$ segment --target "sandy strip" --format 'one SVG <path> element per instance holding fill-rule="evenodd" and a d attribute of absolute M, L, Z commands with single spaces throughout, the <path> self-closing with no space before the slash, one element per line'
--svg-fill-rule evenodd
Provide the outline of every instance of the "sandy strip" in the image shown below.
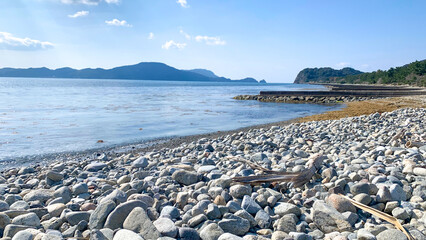
<path fill-rule="evenodd" d="M 378 112 L 381 113 L 386 112 L 390 112 L 402 108 L 426 108 L 426 96 L 410 96 L 408 97 L 400 97 L 390 98 L 378 99 L 356 102 L 351 102 L 347 103 L 345 108 L 335 111 L 331 111 L 320 114 L 304 117 L 297 119 L 297 122 L 322 121 L 320 120 L 334 120 L 343 118 L 348 117 L 352 117 L 356 116 L 367 115 Z"/>

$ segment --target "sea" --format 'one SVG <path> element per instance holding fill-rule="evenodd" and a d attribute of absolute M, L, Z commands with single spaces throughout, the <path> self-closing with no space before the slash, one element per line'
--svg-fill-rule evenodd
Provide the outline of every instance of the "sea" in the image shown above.
<path fill-rule="evenodd" d="M 82 151 L 123 145 L 173 137 L 184 136 L 236 129 L 244 127 L 281 121 L 324 112 L 337 107 L 313 104 L 292 104 L 234 100 L 233 96 L 245 94 L 257 94 L 263 90 L 288 90 L 325 89 L 321 86 L 281 83 L 258 84 L 254 83 L 162 81 L 138 80 L 69 79 L 13 78 L 0 78 L 0 164 L 8 166 L 12 162 L 18 162 L 22 158 L 29 159 L 41 155 Z"/>

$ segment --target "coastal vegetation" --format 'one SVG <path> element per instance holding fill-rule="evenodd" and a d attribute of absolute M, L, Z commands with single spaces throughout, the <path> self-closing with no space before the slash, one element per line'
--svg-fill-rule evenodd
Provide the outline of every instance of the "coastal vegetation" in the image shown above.
<path fill-rule="evenodd" d="M 416 61 L 400 67 L 391 68 L 387 70 L 379 70 L 369 73 L 365 73 L 349 68 L 345 68 L 341 70 L 336 70 L 329 68 L 308 68 L 301 71 L 295 79 L 294 83 L 328 83 L 351 84 L 381 84 L 402 85 L 406 85 L 424 87 L 426 86 L 426 60 Z"/>

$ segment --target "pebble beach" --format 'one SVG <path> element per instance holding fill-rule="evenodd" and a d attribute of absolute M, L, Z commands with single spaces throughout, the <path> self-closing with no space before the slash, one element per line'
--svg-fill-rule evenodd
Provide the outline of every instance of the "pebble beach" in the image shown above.
<path fill-rule="evenodd" d="M 337 120 L 310 121 L 248 129 L 212 137 L 204 137 L 172 146 L 137 152 L 126 152 L 118 154 L 104 154 L 81 161 L 53 161 L 47 165 L 36 165 L 4 170 L 0 174 L 0 232 L 2 239 L 25 240 L 87 239 L 100 240 L 184 239 L 221 240 L 346 239 L 375 239 L 379 240 L 408 239 L 406 235 L 391 224 L 354 206 L 342 195 L 395 217 L 415 239 L 426 239 L 426 108 L 402 108 L 395 111 L 342 118 Z M 320 155 L 322 161 L 311 181 L 300 187 L 295 187 L 293 183 L 265 183 L 254 185 L 238 183 L 233 177 L 260 175 L 261 171 L 242 161 L 251 162 L 270 170 L 295 173 L 304 171 L 309 160 Z"/>

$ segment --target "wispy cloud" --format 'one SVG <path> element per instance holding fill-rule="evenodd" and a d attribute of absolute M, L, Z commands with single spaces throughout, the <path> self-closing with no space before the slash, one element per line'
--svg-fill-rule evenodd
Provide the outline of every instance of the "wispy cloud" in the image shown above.
<path fill-rule="evenodd" d="M 42 50 L 53 48 L 54 46 L 53 44 L 49 42 L 45 42 L 28 38 L 21 38 L 13 36 L 11 33 L 4 32 L 0 32 L 0 49 L 13 50 L 21 50 L 25 51 Z"/>
<path fill-rule="evenodd" d="M 115 26 L 129 27 L 132 27 L 132 25 L 128 24 L 127 21 L 123 20 L 114 19 L 109 21 L 108 20 L 104 22 L 108 25 Z"/>
<path fill-rule="evenodd" d="M 361 70 L 365 71 L 369 69 L 370 67 L 370 65 L 368 64 L 361 64 L 358 68 Z"/>
<path fill-rule="evenodd" d="M 181 5 L 181 7 L 187 8 L 190 6 L 188 5 L 186 0 L 179 0 L 176 2 Z"/>
<path fill-rule="evenodd" d="M 209 45 L 225 45 L 226 43 L 227 42 L 223 40 L 219 37 L 202 36 L 198 35 L 200 36 L 196 36 L 195 39 L 198 42 L 204 42 Z"/>
<path fill-rule="evenodd" d="M 167 41 L 164 45 L 163 43 L 162 48 L 168 50 L 174 48 L 179 49 L 183 49 L 185 48 L 187 44 L 185 43 L 178 43 L 172 40 L 169 41 Z"/>
<path fill-rule="evenodd" d="M 180 34 L 184 35 L 186 39 L 190 40 L 191 38 L 192 37 L 181 29 L 180 30 Z"/>
<path fill-rule="evenodd" d="M 76 18 L 85 16 L 89 15 L 89 11 L 81 11 L 77 12 L 75 14 L 69 15 L 67 16 L 71 18 Z"/>
<path fill-rule="evenodd" d="M 63 3 L 66 4 L 76 4 L 93 5 L 98 5 L 103 0 L 59 0 Z M 122 1 L 120 0 L 104 0 L 106 3 L 111 4 L 118 4 Z"/>
<path fill-rule="evenodd" d="M 341 68 L 347 67 L 351 64 L 347 62 L 339 62 L 341 63 L 337 63 L 336 66 L 336 67 Z"/>
<path fill-rule="evenodd" d="M 111 4 L 118 4 L 122 1 L 120 0 L 105 0 L 106 3 Z"/>
<path fill-rule="evenodd" d="M 76 4 L 93 5 L 97 5 L 102 1 L 100 0 L 61 0 L 62 3 L 67 4 Z"/>
<path fill-rule="evenodd" d="M 152 32 L 150 32 L 148 36 L 148 39 L 152 40 L 153 38 L 154 40 L 154 33 Z"/>

